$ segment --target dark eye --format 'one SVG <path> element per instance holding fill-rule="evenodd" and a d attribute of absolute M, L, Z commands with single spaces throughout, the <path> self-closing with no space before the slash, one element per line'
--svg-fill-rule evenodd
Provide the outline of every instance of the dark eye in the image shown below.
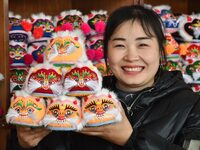
<path fill-rule="evenodd" d="M 148 47 L 148 44 L 142 43 L 138 45 L 140 46 L 138 47 Z"/>
<path fill-rule="evenodd" d="M 50 80 L 49 83 L 50 85 L 53 84 L 53 81 Z"/>
<path fill-rule="evenodd" d="M 58 111 L 57 110 L 53 110 L 53 112 L 52 112 L 55 117 L 59 116 L 58 115 Z"/>
<path fill-rule="evenodd" d="M 18 77 L 13 76 L 12 79 L 13 83 L 14 82 L 18 81 L 17 78 Z"/>
<path fill-rule="evenodd" d="M 74 113 L 70 110 L 67 110 L 66 113 L 65 117 L 66 116 L 67 117 L 73 114 Z"/>
<path fill-rule="evenodd" d="M 77 83 L 79 79 L 77 78 L 74 79 Z"/>
<path fill-rule="evenodd" d="M 108 104 L 104 104 L 103 107 L 104 111 L 106 111 L 109 107 L 109 105 Z"/>
<path fill-rule="evenodd" d="M 42 84 L 45 82 L 43 80 L 39 80 L 39 83 Z"/>
<path fill-rule="evenodd" d="M 15 55 L 15 52 L 10 52 L 9 54 L 12 59 Z"/>
<path fill-rule="evenodd" d="M 45 25 L 41 25 L 41 26 L 44 30 L 45 26 Z"/>
<path fill-rule="evenodd" d="M 19 52 L 20 56 L 23 56 L 24 54 L 25 53 L 21 51 Z"/>
<path fill-rule="evenodd" d="M 28 114 L 32 114 L 34 111 L 34 109 L 30 108 L 26 109 L 28 110 Z"/>
<path fill-rule="evenodd" d="M 20 108 L 16 108 L 15 110 L 16 110 L 19 115 L 20 112 Z"/>
<path fill-rule="evenodd" d="M 92 112 L 95 113 L 96 111 L 96 110 L 95 106 L 92 106 L 88 109 Z"/>
<path fill-rule="evenodd" d="M 85 83 L 86 82 L 90 80 L 88 78 L 84 78 Z"/>
<path fill-rule="evenodd" d="M 113 47 L 120 48 L 124 48 L 125 46 L 121 44 L 117 44 Z"/>

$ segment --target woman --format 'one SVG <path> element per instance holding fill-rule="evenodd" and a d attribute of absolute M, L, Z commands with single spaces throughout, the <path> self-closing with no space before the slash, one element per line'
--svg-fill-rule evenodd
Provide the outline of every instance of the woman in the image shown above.
<path fill-rule="evenodd" d="M 165 61 L 163 44 L 165 39 L 163 33 L 163 29 L 161 21 L 156 13 L 149 9 L 137 5 L 123 7 L 118 9 L 111 14 L 108 20 L 105 33 L 104 45 L 105 51 L 105 58 L 114 75 L 104 78 L 103 85 L 116 93 L 120 100 L 124 109 L 122 113 L 123 118 L 121 122 L 113 124 L 97 127 L 85 128 L 78 133 L 72 132 L 53 132 L 49 134 L 49 131 L 42 129 L 34 129 L 21 127 L 17 127 L 18 147 L 30 148 L 36 149 L 77 150 L 93 149 L 98 150 L 157 150 L 183 150 L 182 147 L 184 140 L 200 139 L 200 105 L 199 96 L 195 95 L 190 88 L 184 82 L 179 72 L 168 72 L 161 69 L 161 62 Z"/>

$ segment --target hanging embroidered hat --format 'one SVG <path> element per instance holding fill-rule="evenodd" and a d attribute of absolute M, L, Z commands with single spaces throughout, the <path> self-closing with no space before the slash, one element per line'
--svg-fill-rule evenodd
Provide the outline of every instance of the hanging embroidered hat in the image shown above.
<path fill-rule="evenodd" d="M 41 43 L 36 42 L 34 44 L 33 42 L 30 46 L 29 44 L 28 51 L 27 53 L 33 58 L 33 63 L 32 61 L 31 66 L 35 66 L 36 65 L 44 62 L 44 52 L 46 49 L 46 43 L 44 42 L 39 42 Z"/>
<path fill-rule="evenodd" d="M 30 33 L 29 31 L 29 43 L 42 42 L 47 42 L 50 38 L 51 40 L 52 34 L 53 32 L 54 34 L 54 25 L 52 19 L 52 17 L 50 16 L 48 16 L 43 13 L 37 13 L 39 14 L 34 14 L 31 16 L 32 28 Z"/>
<path fill-rule="evenodd" d="M 192 42 L 200 42 L 200 16 L 198 15 L 182 15 L 179 25 L 179 32 L 180 36 L 185 40 L 183 41 Z"/>
<path fill-rule="evenodd" d="M 28 42 L 28 32 L 31 30 L 32 26 L 31 22 L 30 22 L 27 20 L 23 19 L 22 20 L 20 15 L 14 15 L 13 12 L 9 12 L 9 40 L 12 41 L 19 42 L 23 42 L 27 44 Z"/>
<path fill-rule="evenodd" d="M 21 90 L 24 85 L 26 78 L 28 74 L 28 68 L 23 68 L 19 69 L 15 68 L 16 69 L 11 69 L 10 72 L 10 92 L 16 91 L 17 90 Z"/>
<path fill-rule="evenodd" d="M 9 51 L 10 63 L 10 67 L 13 68 L 22 68 L 27 66 L 25 65 L 28 65 L 26 57 L 27 53 L 27 44 L 23 42 L 19 42 L 11 41 L 9 43 Z"/>

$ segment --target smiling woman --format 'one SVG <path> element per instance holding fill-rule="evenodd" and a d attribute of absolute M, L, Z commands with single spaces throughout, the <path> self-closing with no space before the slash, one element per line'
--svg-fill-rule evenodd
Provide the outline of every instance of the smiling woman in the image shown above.
<path fill-rule="evenodd" d="M 126 21 L 119 26 L 115 31 L 111 37 L 108 46 L 108 62 L 114 75 L 115 75 L 118 80 L 117 85 L 119 89 L 130 91 L 137 91 L 146 87 L 152 86 L 154 82 L 154 77 L 159 67 L 160 56 L 159 55 L 159 46 L 157 40 L 154 36 L 148 37 L 144 31 L 139 21 L 131 22 L 133 21 Z"/>
<path fill-rule="evenodd" d="M 164 41 L 165 41 L 162 22 L 156 13 L 149 9 L 141 6 L 127 6 L 118 9 L 109 16 L 104 37 L 105 58 L 114 76 L 104 78 L 104 86 L 116 92 L 127 112 L 127 116 L 132 127 L 133 131 L 128 128 L 126 129 L 131 135 L 127 133 L 123 138 L 127 140 L 124 146 L 126 149 L 149 150 L 167 150 L 171 149 L 176 150 L 181 150 L 184 140 L 199 139 L 200 115 L 198 109 L 200 109 L 200 101 L 198 96 L 194 94 L 188 86 L 184 83 L 180 72 L 170 72 L 162 70 L 160 62 L 165 62 L 165 57 L 163 45 Z M 131 98 L 127 99 L 130 94 Z M 115 144 L 118 144 L 115 139 Z"/>
<path fill-rule="evenodd" d="M 79 132 L 51 132 L 49 135 L 49 131 L 24 127 L 17 127 L 17 139 L 11 145 L 12 149 L 24 150 L 24 148 L 41 150 L 46 149 L 55 150 L 103 150 L 184 150 L 182 146 L 185 140 L 200 139 L 200 99 L 183 80 L 180 72 L 170 72 L 162 70 L 160 62 L 165 58 L 163 44 L 165 40 L 163 32 L 163 27 L 159 16 L 153 11 L 142 6 L 134 5 L 119 8 L 110 15 L 108 19 L 104 37 L 104 52 L 106 61 L 113 73 L 113 76 L 104 77 L 103 82 L 103 87 L 115 92 L 121 104 L 120 106 L 121 110 L 122 120 L 113 124 L 108 124 L 96 127 L 85 127 Z"/>

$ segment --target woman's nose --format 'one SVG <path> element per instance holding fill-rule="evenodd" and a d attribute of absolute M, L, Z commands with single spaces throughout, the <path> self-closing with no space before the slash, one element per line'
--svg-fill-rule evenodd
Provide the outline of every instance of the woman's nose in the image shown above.
<path fill-rule="evenodd" d="M 139 60 L 139 56 L 137 51 L 133 46 L 131 49 L 130 47 L 127 51 L 126 55 L 124 56 L 124 60 L 129 61 L 135 61 Z"/>

